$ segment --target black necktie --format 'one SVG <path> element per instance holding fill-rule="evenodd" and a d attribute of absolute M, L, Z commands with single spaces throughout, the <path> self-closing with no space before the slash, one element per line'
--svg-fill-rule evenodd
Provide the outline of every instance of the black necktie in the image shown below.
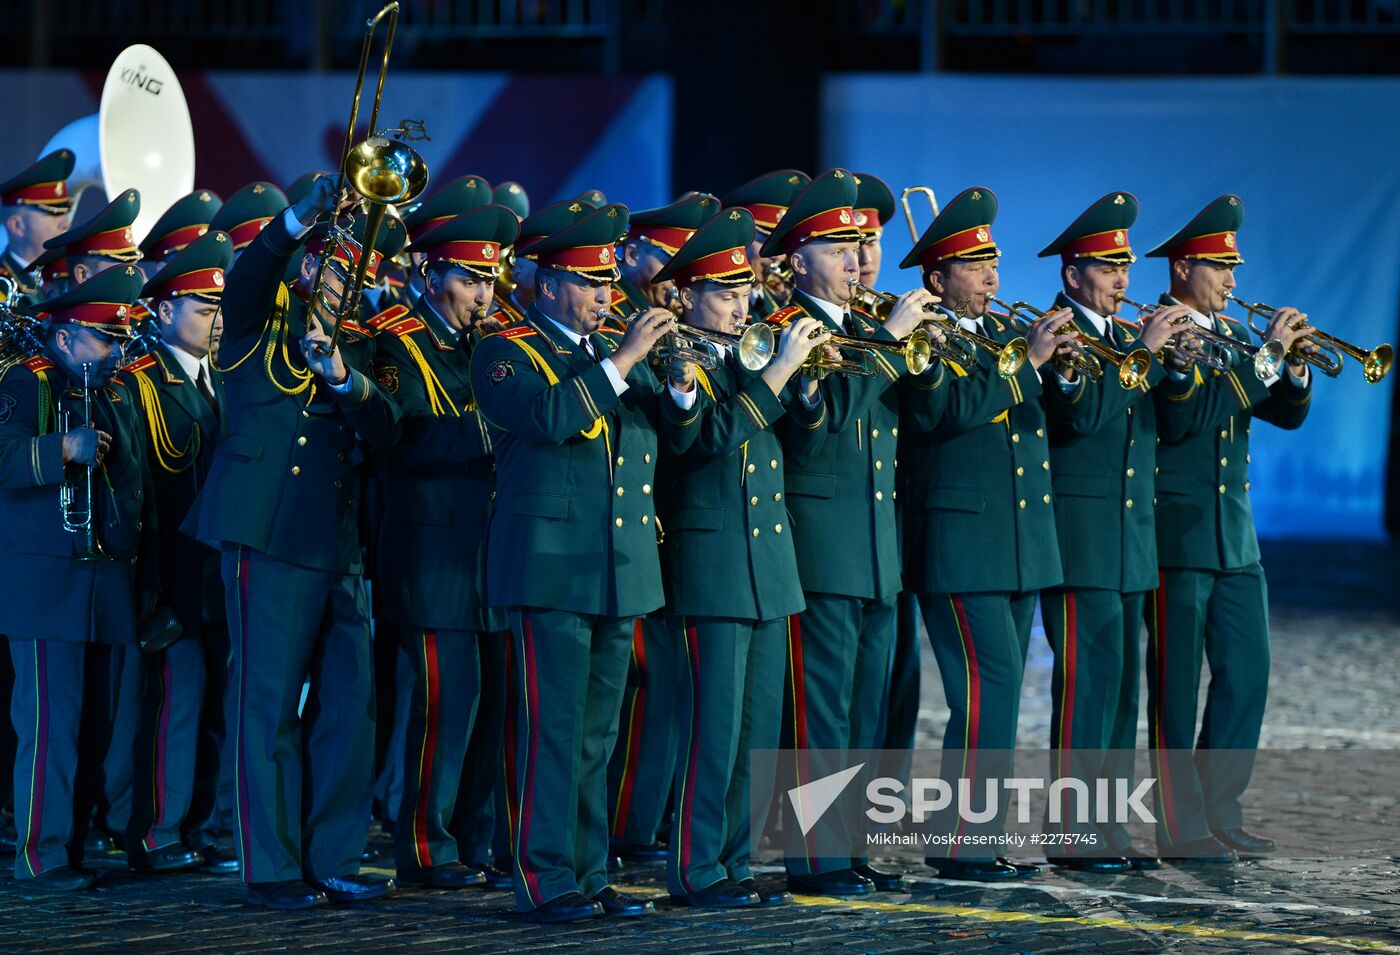
<path fill-rule="evenodd" d="M 596 363 L 600 361 L 600 354 L 599 350 L 592 341 L 590 336 L 583 336 L 580 341 L 583 347 L 590 358 Z"/>
<path fill-rule="evenodd" d="M 210 386 L 207 370 L 201 362 L 196 382 L 197 388 L 212 410 L 217 413 L 218 407 L 217 402 Z"/>

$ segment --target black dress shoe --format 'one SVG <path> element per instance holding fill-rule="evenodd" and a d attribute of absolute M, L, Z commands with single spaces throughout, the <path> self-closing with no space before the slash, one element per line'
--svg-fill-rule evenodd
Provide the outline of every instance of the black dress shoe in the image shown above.
<path fill-rule="evenodd" d="M 901 874 L 882 872 L 873 868 L 868 864 L 853 866 L 852 871 L 872 882 L 876 892 L 901 892 L 908 891 L 907 883 Z"/>
<path fill-rule="evenodd" d="M 360 860 L 362 864 L 367 864 L 375 861 L 379 859 L 381 855 L 379 850 L 366 845 L 360 856 Z"/>
<path fill-rule="evenodd" d="M 593 896 L 592 900 L 601 906 L 605 915 L 612 917 L 636 917 L 655 912 L 654 904 L 650 901 L 620 892 L 608 885 Z"/>
<path fill-rule="evenodd" d="M 146 873 L 161 873 L 197 869 L 203 865 L 203 856 L 178 843 L 152 850 L 134 848 L 128 855 L 128 866 L 131 871 Z"/>
<path fill-rule="evenodd" d="M 90 829 L 85 839 L 85 850 L 91 852 L 107 852 L 115 850 L 117 846 L 115 838 L 111 835 L 96 829 Z"/>
<path fill-rule="evenodd" d="M 70 866 L 58 866 L 30 879 L 21 880 L 19 884 L 22 889 L 50 892 L 63 892 L 84 890 L 92 887 L 96 880 L 94 873 L 82 871 Z"/>
<path fill-rule="evenodd" d="M 1244 854 L 1270 853 L 1278 850 L 1278 845 L 1274 840 L 1252 834 L 1241 827 L 1224 829 L 1214 833 L 1216 839 L 1228 847 Z"/>
<path fill-rule="evenodd" d="M 761 905 L 761 899 L 758 893 L 726 878 L 681 896 L 673 896 L 677 901 L 701 908 L 735 908 Z"/>
<path fill-rule="evenodd" d="M 753 877 L 735 883 L 741 887 L 759 896 L 761 906 L 775 906 L 791 904 L 793 900 L 792 893 L 782 889 L 763 888 Z"/>
<path fill-rule="evenodd" d="M 570 892 L 550 900 L 535 908 L 528 915 L 534 921 L 547 924 L 555 924 L 579 921 L 604 915 L 602 904 L 586 899 L 577 892 Z"/>
<path fill-rule="evenodd" d="M 843 897 L 867 895 L 875 891 L 875 886 L 870 880 L 850 869 L 806 875 L 788 875 L 787 883 L 792 892 L 798 894 Z"/>
<path fill-rule="evenodd" d="M 357 876 L 338 876 L 320 880 L 308 880 L 308 884 L 324 893 L 329 902 L 341 904 L 362 902 L 385 897 L 395 890 L 394 880 L 372 880 Z"/>
<path fill-rule="evenodd" d="M 1226 864 L 1235 862 L 1239 859 L 1234 851 L 1211 836 L 1192 841 L 1169 846 L 1159 846 L 1159 854 L 1162 859 L 1178 863 L 1195 863 Z"/>
<path fill-rule="evenodd" d="M 1047 861 L 1052 865 L 1080 872 L 1095 874 L 1116 874 L 1128 871 L 1131 867 L 1127 859 L 1119 857 L 1047 857 Z"/>
<path fill-rule="evenodd" d="M 325 894 L 301 881 L 249 883 L 246 899 L 248 904 L 266 909 L 282 911 L 291 911 L 304 910 L 323 904 L 327 901 Z"/>
<path fill-rule="evenodd" d="M 238 874 L 240 870 L 240 864 L 237 854 L 224 849 L 216 845 L 212 844 L 198 850 L 203 860 L 202 870 L 211 874 L 224 875 Z"/>
<path fill-rule="evenodd" d="M 489 863 L 479 866 L 485 878 L 485 888 L 490 891 L 511 891 L 514 887 L 514 879 L 509 864 L 503 867 Z"/>
<path fill-rule="evenodd" d="M 662 862 L 666 860 L 668 853 L 668 848 L 666 844 L 659 842 L 655 842 L 648 844 L 630 843 L 618 841 L 612 841 L 610 845 L 611 851 L 623 861 L 644 864 Z"/>
<path fill-rule="evenodd" d="M 17 847 L 17 836 L 12 823 L 5 814 L 0 814 L 0 856 L 6 856 L 15 854 Z"/>
<path fill-rule="evenodd" d="M 398 878 L 400 882 L 433 889 L 457 890 L 486 884 L 486 876 L 483 871 L 456 861 L 425 868 L 415 873 L 400 872 Z"/>
<path fill-rule="evenodd" d="M 1001 856 L 997 856 L 996 861 L 1003 865 L 1010 866 L 1017 870 L 1017 878 L 1028 878 L 1036 876 L 1040 874 L 1040 870 L 1039 866 L 1029 863 L 1017 863 L 1007 857 Z"/>
<path fill-rule="evenodd" d="M 938 878 L 956 880 L 986 882 L 1007 882 L 1022 877 L 1016 866 L 1005 864 L 994 859 L 926 859 L 926 863 L 936 870 Z"/>

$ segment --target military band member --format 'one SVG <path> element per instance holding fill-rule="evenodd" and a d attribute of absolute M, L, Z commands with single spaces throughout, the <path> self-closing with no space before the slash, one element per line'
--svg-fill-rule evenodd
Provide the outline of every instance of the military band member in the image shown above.
<path fill-rule="evenodd" d="M 888 682 L 900 572 L 894 512 L 894 448 L 899 426 L 896 392 L 889 387 L 906 373 L 905 360 L 895 352 L 872 351 L 847 353 L 867 371 L 865 375 L 829 374 L 818 387 L 826 406 L 825 439 L 815 451 L 790 445 L 785 480 L 806 609 L 790 626 L 788 651 L 793 745 L 799 749 L 871 749 L 879 744 L 880 711 Z M 829 332 L 891 344 L 906 337 L 921 324 L 931 295 L 923 289 L 905 295 L 884 323 L 852 306 L 862 233 L 853 219 L 857 185 L 853 174 L 836 168 L 817 177 L 795 200 L 763 244 L 763 256 L 786 255 L 796 280 L 791 304 L 767 319 L 779 327 L 805 317 L 817 318 Z M 820 857 L 808 855 L 787 858 L 789 886 L 803 893 L 849 895 L 901 889 L 902 878 L 872 869 L 863 857 Z M 750 466 L 778 468 L 777 458 Z"/>
<path fill-rule="evenodd" d="M 1138 201 L 1130 193 L 1116 192 L 1099 199 L 1039 254 L 1059 256 L 1064 290 L 1054 301 L 1052 310 L 1071 309 L 1078 332 L 1123 355 L 1143 348 L 1149 359 L 1139 386 L 1125 388 L 1113 363 L 1100 360 L 1103 372 L 1099 381 L 1071 368 L 1046 367 L 1044 395 L 1048 423 L 1055 520 L 1064 579 L 1063 586 L 1041 592 L 1042 621 L 1054 656 L 1050 745 L 1058 774 L 1089 780 L 1114 775 L 1102 761 L 1104 750 L 1119 754 L 1136 749 L 1141 621 L 1146 594 L 1155 587 L 1157 571 L 1153 506 L 1157 427 L 1150 391 L 1166 373 L 1155 356 L 1176 330 L 1171 323 L 1185 317 L 1185 308 L 1161 309 L 1148 320 L 1140 336 L 1116 318 L 1135 257 L 1127 234 L 1138 215 Z M 1048 861 L 1082 871 L 1109 872 L 1160 867 L 1159 861 L 1137 848 L 1121 825 L 1109 821 L 1074 830 L 1094 839 L 1088 846 L 1071 840 L 1049 850 Z M 1124 778 L 1132 776 L 1132 765 L 1120 766 Z M 1077 806 L 1066 804 L 1065 823 Z"/>
<path fill-rule="evenodd" d="M 168 261 L 209 230 L 210 224 L 223 205 L 222 200 L 215 192 L 201 188 L 179 199 L 162 214 L 140 245 L 142 256 L 142 268 L 149 278 L 155 276 Z"/>
<path fill-rule="evenodd" d="M 1157 849 L 1165 857 L 1227 862 L 1236 855 L 1274 851 L 1275 842 L 1245 830 L 1240 799 L 1248 784 L 1266 703 L 1270 653 L 1266 586 L 1249 499 L 1249 433 L 1255 417 L 1286 430 L 1301 428 L 1309 409 L 1312 376 L 1294 351 L 1310 348 L 1306 317 L 1293 308 L 1280 308 L 1269 323 L 1265 338 L 1279 341 L 1289 357 L 1285 373 L 1260 380 L 1246 360 L 1217 373 L 1197 367 L 1168 377 L 1155 392 L 1159 431 L 1156 525 L 1160 577 L 1147 607 L 1149 732 L 1157 777 Z M 1186 307 L 1197 326 L 1233 337 L 1248 337 L 1243 327 L 1222 314 L 1235 287 L 1234 269 L 1243 261 L 1236 242 L 1244 205 L 1236 195 L 1216 198 L 1181 230 L 1147 255 L 1169 259 L 1171 291 L 1160 299 L 1163 305 Z M 1205 709 L 1198 731 L 1197 703 L 1202 655 L 1212 671 Z"/>
<path fill-rule="evenodd" d="M 792 403 L 803 424 L 820 423 L 826 411 L 815 382 L 807 383 L 813 408 L 801 403 L 788 384 L 813 349 L 826 341 L 819 321 L 807 315 L 786 326 L 776 357 L 761 372 L 747 369 L 731 346 L 716 346 L 717 369 L 695 369 L 671 387 L 696 395 L 690 409 L 675 401 L 663 403 L 665 425 L 674 435 L 669 443 L 682 452 L 674 461 L 663 563 L 672 628 L 680 648 L 682 675 L 672 700 L 681 727 L 675 769 L 676 816 L 669 845 L 667 886 L 673 896 L 700 907 L 736 907 L 786 901 L 786 893 L 760 893 L 750 867 L 749 751 L 778 748 L 782 700 L 772 689 L 783 679 L 788 618 L 805 607 L 784 500 L 782 444 L 775 431 Z M 754 274 L 745 252 L 753 237 L 753 218 L 746 210 L 733 209 L 714 217 L 689 239 L 657 277 L 676 284 L 683 322 L 734 337 L 746 322 Z M 791 428 L 810 442 L 823 440 L 819 428 Z M 779 468 L 746 466 L 769 459 L 779 461 Z"/>
<path fill-rule="evenodd" d="M 287 197 L 275 184 L 260 181 L 249 184 L 236 192 L 227 199 L 215 214 L 208 226 L 210 231 L 222 231 L 229 235 L 233 248 L 235 265 L 243 252 L 269 223 L 290 204 Z"/>
<path fill-rule="evenodd" d="M 399 880 L 439 888 L 460 888 L 485 882 L 482 866 L 490 863 L 493 785 L 500 770 L 506 614 L 486 606 L 484 554 L 486 525 L 494 486 L 490 436 L 472 397 L 469 369 L 479 318 L 489 307 L 500 257 L 518 233 L 518 223 L 510 209 L 490 204 L 443 222 L 417 239 L 415 248 L 424 261 L 425 289 L 412 309 L 398 304 L 370 320 L 378 332 L 374 373 L 402 410 L 399 440 L 379 461 L 384 503 L 375 550 L 375 616 L 393 624 L 412 664 L 413 680 L 405 749 L 404 791 L 395 833 Z M 467 766 L 469 740 L 476 743 L 477 765 Z M 485 813 L 486 825 L 471 825 Z"/>
<path fill-rule="evenodd" d="M 514 288 L 509 295 L 510 305 L 523 315 L 534 301 L 537 264 L 528 250 L 539 240 L 562 229 L 597 208 L 580 200 L 567 200 L 547 205 L 524 219 L 521 224 L 521 232 L 512 251 Z"/>
<path fill-rule="evenodd" d="M 142 654 L 145 688 L 136 748 L 133 805 L 126 841 L 129 865 L 140 872 L 202 867 L 217 873 L 236 873 L 237 857 L 218 846 L 215 806 L 225 732 L 224 695 L 229 651 L 217 552 L 178 532 L 209 470 L 219 432 L 219 396 L 222 390 L 209 365 L 210 340 L 215 336 L 225 272 L 233 253 L 227 234 L 206 232 L 175 253 L 141 292 L 149 303 L 160 334 L 145 356 L 124 368 L 114 381 L 123 399 L 136 406 L 147 424 L 145 454 L 156 494 L 161 580 L 157 606 L 172 612 L 181 629 L 181 638 L 165 648 Z"/>
<path fill-rule="evenodd" d="M 17 294 L 35 302 L 40 294 L 40 277 L 34 263 L 44 253 L 44 243 L 70 229 L 73 203 L 65 184 L 73 169 L 76 158 L 70 150 L 60 149 L 41 158 L 21 172 L 0 184 L 0 215 L 4 216 L 6 245 L 0 256 L 0 274 L 15 281 Z"/>
<path fill-rule="evenodd" d="M 753 215 L 756 226 L 755 238 L 748 252 L 758 278 L 751 296 L 751 314 L 755 320 L 764 320 L 787 304 L 791 291 L 786 282 L 775 270 L 776 265 L 785 264 L 783 255 L 765 256 L 760 249 L 794 200 L 811 182 L 811 178 L 799 170 L 785 169 L 765 174 L 738 187 L 721 198 L 724 207 L 743 207 Z"/>
<path fill-rule="evenodd" d="M 405 214 L 403 220 L 409 236 L 410 247 L 408 255 L 411 266 L 405 277 L 405 283 L 385 297 L 381 307 L 397 304 L 412 306 L 423 289 L 423 276 L 420 268 L 424 260 L 422 253 L 413 246 L 417 238 L 456 216 L 493 202 L 493 191 L 489 182 L 480 176 L 464 175 L 448 182 Z"/>
<path fill-rule="evenodd" d="M 136 189 L 127 189 L 91 219 L 46 241 L 43 254 L 31 264 L 31 268 L 42 268 L 57 257 L 67 258 L 68 280 L 69 285 L 80 284 L 102 271 L 115 266 L 136 263 L 141 259 L 141 253 L 134 240 L 132 226 L 140 210 L 140 196 Z"/>
<path fill-rule="evenodd" d="M 530 215 L 530 201 L 527 192 L 520 183 L 513 181 L 505 181 L 494 186 L 492 192 L 492 203 L 508 207 L 515 215 L 518 221 L 522 221 Z"/>
<path fill-rule="evenodd" d="M 341 303 L 360 255 L 371 255 L 368 280 L 378 259 L 401 250 L 404 235 L 396 219 L 386 218 L 373 249 L 364 249 L 362 219 L 325 269 L 325 298 L 313 297 L 326 226 L 316 220 L 336 207 L 335 184 L 323 177 L 303 201 L 279 213 L 258 233 L 229 273 L 223 301 L 223 430 L 208 477 L 185 528 L 207 544 L 220 547 L 233 655 L 232 681 L 237 699 L 234 746 L 238 851 L 251 905 L 303 909 L 329 899 L 347 902 L 383 896 L 393 885 L 357 877 L 368 826 L 373 723 L 369 622 L 360 551 L 359 509 L 361 444 L 381 448 L 392 436 L 397 409 L 369 376 L 373 345 L 366 330 L 346 323 L 338 347 L 330 348 L 335 319 L 326 306 Z M 293 288 L 282 284 L 291 258 L 311 233 Z M 301 708 L 302 686 L 309 680 L 310 692 Z"/>
<path fill-rule="evenodd" d="M 488 534 L 488 603 L 510 608 L 517 707 L 512 805 L 517 904 L 540 921 L 567 921 L 604 914 L 631 916 L 650 912 L 652 904 L 618 892 L 607 883 L 608 826 L 606 768 L 616 734 L 634 621 L 662 605 L 652 480 L 658 451 L 655 421 L 661 389 L 645 359 L 655 341 L 675 324 L 668 310 L 652 308 L 633 319 L 625 332 L 603 324 L 617 272 L 612 248 L 626 224 L 625 206 L 606 206 L 534 244 L 537 296 L 524 323 L 482 340 L 472 359 L 472 387 L 482 413 L 496 429 L 497 501 Z"/>
<path fill-rule="evenodd" d="M 1001 377 L 995 355 L 978 348 L 972 366 L 949 363 L 904 383 L 901 425 L 905 432 L 903 468 L 911 504 L 904 516 L 906 584 L 916 591 L 951 711 L 943 738 L 945 776 L 974 778 L 1005 775 L 1011 770 L 1005 754 L 1014 748 L 1023 671 L 1038 591 L 1063 582 L 1055 534 L 1049 454 L 1038 371 L 1070 337 L 1053 331 L 1070 317 L 1066 309 L 1043 318 L 1029 335 L 1027 358 L 1016 373 Z M 997 215 L 997 197 L 983 186 L 964 191 L 948 203 L 901 263 L 901 268 L 920 267 L 925 287 L 939 298 L 945 317 L 1004 346 L 1020 335 L 1010 324 L 988 316 L 988 299 L 998 291 L 997 248 L 989 230 Z M 984 849 L 959 845 L 926 859 L 945 878 L 997 881 L 1035 874 L 1034 866 L 1018 867 Z M 980 828 L 959 826 L 947 813 L 940 832 L 994 836 L 1001 832 L 1001 814 Z"/>
<path fill-rule="evenodd" d="M 680 721 L 674 705 L 682 658 L 678 652 L 679 640 L 659 612 L 640 622 L 634 635 L 626 689 L 622 707 L 620 736 L 609 765 L 610 835 L 614 851 L 624 861 L 657 861 L 666 857 L 665 837 L 671 804 L 671 781 L 674 773 Z M 698 227 L 720 210 L 716 198 L 697 193 L 665 207 L 629 214 L 628 231 L 618 245 L 617 258 L 622 277 L 613 287 L 613 311 L 624 318 L 653 307 L 669 307 L 675 284 L 655 278 Z M 659 463 L 656 485 L 659 494 L 670 494 L 670 468 L 666 459 Z"/>
<path fill-rule="evenodd" d="M 81 763 L 102 757 L 81 744 L 83 703 L 90 680 L 108 678 L 107 667 L 85 668 L 87 652 L 103 646 L 133 646 L 138 609 L 153 600 L 157 573 L 149 536 L 139 533 L 155 521 L 137 406 L 107 386 L 120 365 L 122 343 L 132 335 L 127 314 L 139 291 L 143 276 L 133 264 L 107 271 L 38 307 L 48 315 L 41 352 L 9 368 L 0 384 L 0 527 L 7 544 L 0 548 L 0 630 L 9 635 L 9 651 L 17 675 L 9 712 L 20 740 L 14 767 L 18 840 L 15 877 L 36 889 L 71 890 L 92 886 L 94 875 L 80 868 L 89 802 L 78 789 Z M 74 507 L 59 507 L 60 484 L 74 482 Z M 92 422 L 83 421 L 84 368 L 92 406 Z M 86 494 L 88 468 L 92 468 L 92 496 Z M 61 414 L 72 423 L 65 431 Z"/>

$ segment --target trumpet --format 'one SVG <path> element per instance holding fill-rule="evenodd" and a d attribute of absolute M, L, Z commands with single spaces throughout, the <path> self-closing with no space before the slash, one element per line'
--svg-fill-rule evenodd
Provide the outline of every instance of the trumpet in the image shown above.
<path fill-rule="evenodd" d="M 1145 378 L 1151 366 L 1151 353 L 1145 348 L 1139 347 L 1128 353 L 1123 353 L 1083 333 L 1069 321 L 1056 332 L 1068 326 L 1076 330 L 1071 353 L 1062 363 L 1096 380 L 1102 378 L 1104 362 L 1118 368 L 1118 382 L 1125 389 L 1137 388 Z M 1027 325 L 1049 313 L 1020 300 L 1009 305 L 993 297 L 993 302 L 1003 307 L 1013 319 Z"/>
<path fill-rule="evenodd" d="M 1259 380 L 1267 381 L 1279 374 L 1283 366 L 1284 356 L 1281 344 L 1276 341 L 1267 341 L 1258 346 L 1231 337 L 1192 323 L 1189 316 L 1184 316 L 1173 324 L 1193 324 L 1191 332 L 1206 344 L 1206 348 L 1196 359 L 1196 363 L 1215 370 L 1225 370 L 1231 366 L 1230 352 L 1234 352 L 1251 362 L 1254 373 Z M 1117 300 L 1137 309 L 1139 313 L 1139 329 L 1145 318 L 1164 306 L 1153 306 L 1134 301 L 1119 293 Z M 1162 350 L 1163 356 L 1178 346 L 1175 335 Z"/>
<path fill-rule="evenodd" d="M 919 340 L 927 339 L 929 362 L 917 370 L 906 354 L 906 361 L 914 374 L 921 374 L 934 357 L 964 365 L 975 361 L 977 346 L 964 330 L 940 326 L 945 332 L 946 338 L 943 344 L 936 343 L 926 331 Z M 879 291 L 852 278 L 849 283 L 858 293 L 866 297 L 872 304 L 876 315 L 882 319 L 887 318 L 899 298 L 892 293 Z M 925 306 L 926 311 L 936 311 L 937 305 L 928 302 Z M 922 329 L 915 332 L 907 341 L 912 343 Z M 918 347 L 922 351 L 921 343 Z"/>
<path fill-rule="evenodd" d="M 15 298 L 17 284 L 9 276 L 0 275 L 0 380 L 15 365 L 27 360 L 42 348 L 43 336 L 42 322 L 22 311 Z"/>
<path fill-rule="evenodd" d="M 1310 337 L 1319 350 L 1315 352 L 1304 351 L 1291 353 L 1291 357 L 1300 357 L 1305 363 L 1310 364 L 1329 377 L 1337 377 L 1343 368 L 1344 356 L 1349 356 L 1361 363 L 1365 381 L 1374 384 L 1384 379 L 1389 372 L 1393 363 L 1393 348 L 1389 343 L 1384 343 L 1369 351 L 1319 330 L 1314 330 Z M 1240 300 L 1231 293 L 1226 298 L 1244 308 L 1250 317 L 1246 320 L 1251 330 L 1263 337 L 1267 329 L 1256 324 L 1256 316 L 1266 324 L 1278 309 L 1263 303 L 1251 303 Z"/>
<path fill-rule="evenodd" d="M 1006 343 L 964 328 L 957 322 L 935 315 L 928 320 L 949 334 L 965 338 L 976 348 L 984 351 L 995 358 L 998 375 L 1005 380 L 1014 377 L 1023 366 L 1028 356 L 1028 343 L 1024 337 L 1019 336 Z M 968 315 L 969 299 L 961 299 L 955 304 L 954 313 L 959 321 Z"/>
<path fill-rule="evenodd" d="M 875 373 L 865 365 L 863 360 L 855 360 L 828 357 L 824 350 L 814 346 L 811 353 L 800 369 L 801 373 L 810 378 L 820 379 L 831 373 L 862 377 L 870 377 Z M 839 346 L 847 337 L 832 334 L 830 343 Z M 826 329 L 820 328 L 810 333 L 808 338 L 814 340 L 820 337 Z"/>
<path fill-rule="evenodd" d="M 693 341 L 715 346 L 726 346 L 734 349 L 742 365 L 750 371 L 760 371 L 768 366 L 775 354 L 775 339 L 772 329 L 761 323 L 750 324 L 740 333 L 725 333 L 682 323 L 677 320 L 672 331 L 665 334 L 652 349 L 650 360 L 657 363 L 684 362 L 694 364 L 708 371 L 715 371 L 721 366 L 720 355 L 711 348 L 699 348 L 687 343 Z M 608 309 L 600 309 L 598 313 L 603 318 L 612 317 Z M 628 324 L 640 312 L 622 319 Z M 677 295 L 671 295 L 671 300 L 676 303 Z"/>
<path fill-rule="evenodd" d="M 59 497 L 64 531 L 80 535 L 79 549 L 75 559 L 81 563 L 108 559 L 96 537 L 93 503 L 93 466 L 83 466 L 83 481 L 71 480 L 66 476 L 60 487 Z M 82 423 L 76 427 L 89 427 L 91 420 L 91 396 L 90 385 L 91 363 L 82 364 L 83 373 L 82 394 Z M 65 434 L 74 429 L 72 414 L 66 407 L 59 407 L 59 431 Z"/>
<path fill-rule="evenodd" d="M 336 210 L 331 210 L 326 245 L 318 266 L 311 297 L 312 304 L 319 303 L 334 324 L 330 339 L 320 350 L 327 355 L 335 350 L 344 320 L 356 314 L 374 245 L 389 206 L 413 201 L 428 183 L 428 168 L 419 154 L 403 140 L 427 138 L 420 120 L 406 120 L 396 129 L 380 129 L 377 124 L 399 10 L 398 0 L 382 7 L 366 24 L 356 82 L 336 184 L 337 197 L 345 196 L 347 181 L 369 206 L 356 271 L 333 305 L 324 282 L 326 270 L 338 251 L 346 261 L 356 260 L 349 250 L 354 243 L 351 233 L 353 225 L 341 226 Z M 387 18 L 387 33 L 366 138 L 356 143 L 354 138 L 370 50 L 381 20 Z M 399 141 L 389 140 L 389 133 L 397 134 Z"/>

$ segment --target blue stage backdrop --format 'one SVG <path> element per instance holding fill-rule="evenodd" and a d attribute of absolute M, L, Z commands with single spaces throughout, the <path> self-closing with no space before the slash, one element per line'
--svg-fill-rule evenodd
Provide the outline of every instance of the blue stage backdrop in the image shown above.
<path fill-rule="evenodd" d="M 1165 260 L 1140 258 L 1217 195 L 1236 193 L 1247 209 L 1239 240 L 1245 263 L 1236 271 L 1240 298 L 1301 307 L 1316 326 L 1369 348 L 1384 340 L 1395 343 L 1400 292 L 1400 169 L 1394 154 L 1400 135 L 1400 81 L 1336 79 L 1196 79 L 1170 80 L 857 75 L 828 78 L 824 92 L 823 164 L 878 174 L 898 193 L 908 184 L 929 184 L 942 202 L 974 184 L 992 188 L 1001 202 L 994 233 L 1000 246 L 1003 295 L 1047 305 L 1058 288 L 1058 259 L 1036 259 L 1036 254 L 1095 199 L 1112 190 L 1128 190 L 1141 199 L 1142 213 L 1131 239 L 1139 255 L 1129 295 L 1152 302 L 1168 284 Z M 1301 432 L 1285 433 L 1263 424 L 1253 432 L 1252 497 L 1261 536 L 1382 537 L 1382 498 L 1393 376 L 1378 386 L 1366 384 L 1352 361 L 1337 381 L 1319 377 L 1310 417 Z M 901 292 L 915 286 L 918 273 L 896 268 L 913 243 L 902 217 L 886 229 L 882 287 Z M 912 197 L 919 230 L 930 220 L 923 196 Z"/>

